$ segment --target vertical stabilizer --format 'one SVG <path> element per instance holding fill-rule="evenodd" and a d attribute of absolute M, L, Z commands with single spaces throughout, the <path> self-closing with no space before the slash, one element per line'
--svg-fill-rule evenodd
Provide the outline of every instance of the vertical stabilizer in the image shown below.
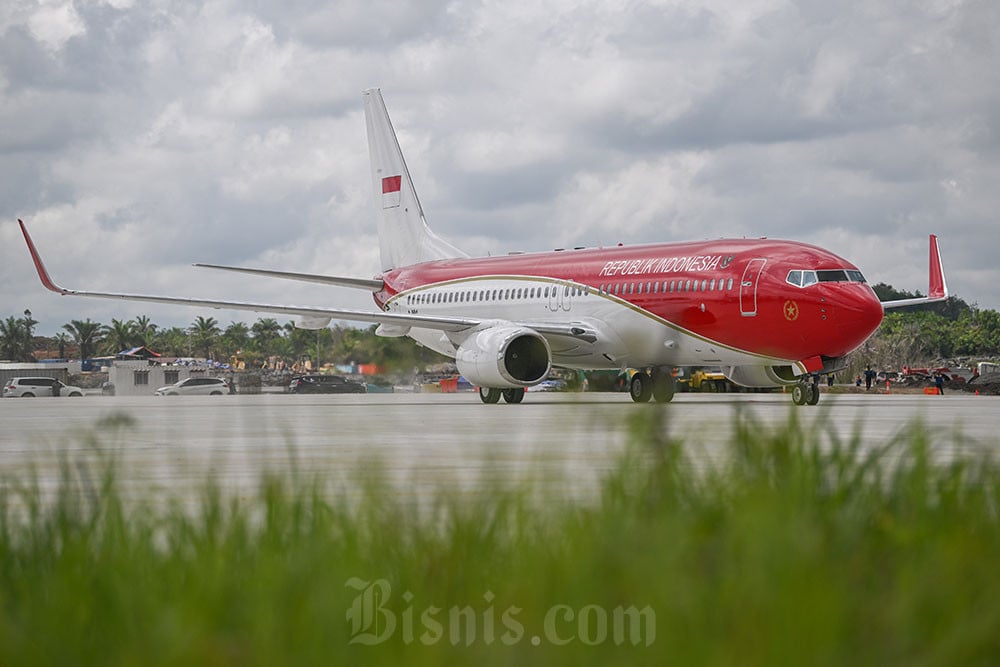
<path fill-rule="evenodd" d="M 463 252 L 437 236 L 427 226 L 422 209 L 383 101 L 380 90 L 376 88 L 363 91 L 367 130 L 382 269 L 386 270 L 429 260 L 468 256 Z"/>

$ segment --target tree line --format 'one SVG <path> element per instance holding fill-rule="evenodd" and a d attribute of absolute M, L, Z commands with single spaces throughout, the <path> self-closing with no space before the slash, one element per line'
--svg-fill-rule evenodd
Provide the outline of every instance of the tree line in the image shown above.
<path fill-rule="evenodd" d="M 265 360 L 280 359 L 290 363 L 309 358 L 315 367 L 318 363 L 372 363 L 391 369 L 408 370 L 444 360 L 441 356 L 419 345 L 410 338 L 387 338 L 374 335 L 375 326 L 359 329 L 339 325 L 317 330 L 299 329 L 291 321 L 281 325 L 275 318 L 260 318 L 251 325 L 241 322 L 232 322 L 223 329 L 214 317 L 199 316 L 187 327 L 160 327 L 144 315 L 128 320 L 112 319 L 109 325 L 87 319 L 69 321 L 55 336 L 39 336 L 34 333 L 37 322 L 27 309 L 21 317 L 12 316 L 0 321 L 0 360 L 35 362 L 39 356 L 47 357 L 88 359 L 98 356 L 113 356 L 128 349 L 144 346 L 166 357 L 199 357 L 228 363 L 236 359 L 245 362 L 248 368 L 258 366 Z"/>

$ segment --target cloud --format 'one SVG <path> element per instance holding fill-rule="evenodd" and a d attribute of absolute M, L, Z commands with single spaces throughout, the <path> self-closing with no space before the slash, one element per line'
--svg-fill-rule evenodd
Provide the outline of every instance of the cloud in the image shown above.
<path fill-rule="evenodd" d="M 368 276 L 378 269 L 360 90 L 381 85 L 430 224 L 443 236 L 475 253 L 736 236 L 788 237 L 822 245 L 858 263 L 872 279 L 923 290 L 927 233 L 940 233 L 950 288 L 969 301 L 1000 308 L 1000 285 L 994 245 L 1000 171 L 1000 87 L 994 83 L 1000 6 L 987 0 L 805 2 L 712 0 L 696 4 L 671 0 L 430 3 L 298 0 L 279 2 L 136 3 L 123 0 L 83 3 L 18 0 L 0 7 L 0 203 L 7 224 L 0 225 L 0 312 L 18 313 L 29 306 L 48 332 L 85 311 L 95 319 L 127 316 L 116 303 L 81 303 L 41 293 L 12 220 L 28 219 L 59 280 L 78 286 L 366 307 L 365 295 L 208 274 L 187 265 L 205 261 Z M 191 311 L 150 308 L 152 316 L 184 323 L 194 319 Z"/>

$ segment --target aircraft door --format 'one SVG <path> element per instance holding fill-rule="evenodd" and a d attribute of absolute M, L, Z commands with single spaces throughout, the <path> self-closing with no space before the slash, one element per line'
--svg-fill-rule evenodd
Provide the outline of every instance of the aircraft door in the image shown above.
<path fill-rule="evenodd" d="M 561 310 L 570 312 L 572 303 L 572 294 L 574 287 L 564 283 L 564 285 L 553 285 L 550 292 L 548 304 L 549 311 L 557 312 Z"/>
<path fill-rule="evenodd" d="M 757 288 L 760 275 L 767 260 L 760 258 L 750 259 L 747 265 L 740 283 L 740 303 L 741 315 L 747 317 L 752 317 L 757 315 Z"/>

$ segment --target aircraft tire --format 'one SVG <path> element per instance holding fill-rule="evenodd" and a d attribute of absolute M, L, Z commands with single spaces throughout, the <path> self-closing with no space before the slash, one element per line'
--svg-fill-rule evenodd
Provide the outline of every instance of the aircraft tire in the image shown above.
<path fill-rule="evenodd" d="M 792 392 L 792 400 L 795 405 L 805 405 L 807 398 L 808 386 L 804 383 L 799 383 L 794 386 Z"/>
<path fill-rule="evenodd" d="M 517 404 L 522 402 L 525 394 L 525 388 L 514 388 L 512 389 L 504 389 L 502 393 L 504 401 L 509 404 Z"/>
<path fill-rule="evenodd" d="M 674 379 L 669 372 L 660 371 L 653 374 L 651 391 L 653 399 L 659 403 L 666 403 L 672 401 L 675 393 L 676 387 Z"/>
<path fill-rule="evenodd" d="M 494 404 L 498 403 L 501 397 L 502 391 L 497 388 L 479 387 L 479 394 L 481 401 L 485 404 Z"/>
<path fill-rule="evenodd" d="M 653 382 L 651 377 L 643 372 L 638 372 L 633 375 L 630 384 L 630 395 L 633 401 L 637 403 L 644 403 L 648 402 L 652 394 Z"/>
<path fill-rule="evenodd" d="M 809 384 L 811 385 L 807 385 L 808 389 L 806 400 L 806 405 L 814 406 L 818 404 L 820 397 L 820 391 L 818 386 L 814 384 Z"/>

